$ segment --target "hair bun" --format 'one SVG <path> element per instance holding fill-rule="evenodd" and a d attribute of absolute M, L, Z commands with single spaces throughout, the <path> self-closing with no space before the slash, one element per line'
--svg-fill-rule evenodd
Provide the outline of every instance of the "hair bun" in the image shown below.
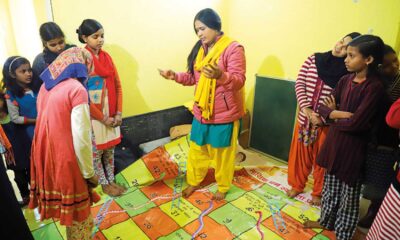
<path fill-rule="evenodd" d="M 76 33 L 79 34 L 80 33 L 79 29 L 80 28 L 76 29 Z"/>

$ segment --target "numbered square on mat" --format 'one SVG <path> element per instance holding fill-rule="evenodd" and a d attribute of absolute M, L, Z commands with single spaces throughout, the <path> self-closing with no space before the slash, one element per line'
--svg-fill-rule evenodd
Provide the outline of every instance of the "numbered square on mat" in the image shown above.
<path fill-rule="evenodd" d="M 150 239 L 156 239 L 162 236 L 165 236 L 179 229 L 179 225 L 169 216 L 163 212 L 158 208 L 153 208 L 146 212 L 136 216 L 132 218 L 135 223 L 143 230 Z"/>

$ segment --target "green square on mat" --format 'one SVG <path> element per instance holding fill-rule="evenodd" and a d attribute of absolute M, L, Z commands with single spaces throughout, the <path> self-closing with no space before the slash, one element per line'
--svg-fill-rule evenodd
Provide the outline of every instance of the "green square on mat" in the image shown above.
<path fill-rule="evenodd" d="M 127 212 L 130 217 L 132 217 L 147 211 L 147 210 L 156 206 L 153 202 L 151 202 L 145 205 L 143 205 L 149 201 L 149 199 L 138 189 L 136 189 L 131 192 L 125 194 L 120 197 L 115 199 L 115 200 L 121 208 L 126 209 L 131 209 L 133 208 L 140 207 L 140 208 L 136 210 L 128 210 Z"/>
<path fill-rule="evenodd" d="M 27 208 L 23 208 L 22 210 L 27 223 L 30 230 L 33 231 L 45 226 L 46 225 L 47 225 L 54 222 L 52 219 L 47 219 L 43 221 L 40 221 L 40 215 L 37 208 L 33 210 Z"/>
<path fill-rule="evenodd" d="M 274 204 L 274 206 L 278 206 L 280 209 L 286 205 L 287 204 L 285 200 L 292 201 L 290 202 L 295 202 L 296 200 L 291 199 L 284 193 L 283 192 L 272 187 L 267 184 L 265 184 L 260 188 L 252 191 L 250 192 L 258 196 L 264 200 L 264 201 L 268 201 L 269 204 Z"/>
<path fill-rule="evenodd" d="M 58 230 L 55 223 L 50 223 L 52 224 L 47 224 L 47 225 L 40 228 L 32 232 L 34 239 L 41 240 L 45 239 L 58 240 L 63 240 L 63 238 L 59 231 Z"/>
<path fill-rule="evenodd" d="M 246 191 L 232 184 L 230 188 L 225 197 L 225 201 L 229 202 L 235 200 L 240 197 L 246 193 Z M 213 186 L 208 189 L 211 193 L 213 193 L 217 192 L 218 188 L 218 186 L 219 185 L 215 184 Z"/>
<path fill-rule="evenodd" d="M 158 238 L 158 240 L 182 240 L 191 239 L 191 235 L 190 235 L 185 231 L 182 229 L 180 229 L 170 234 L 169 235 Z"/>
<path fill-rule="evenodd" d="M 255 219 L 229 203 L 225 205 L 212 212 L 208 216 L 210 217 L 220 224 L 226 226 L 233 234 L 237 236 L 245 232 L 254 227 L 257 221 Z"/>
<path fill-rule="evenodd" d="M 227 194 L 226 195 L 225 200 L 228 202 L 235 200 L 242 196 L 246 193 L 246 191 L 232 184 Z"/>
<path fill-rule="evenodd" d="M 259 192 L 257 193 L 263 192 L 263 191 L 268 193 L 270 195 L 274 196 L 278 196 L 282 198 L 288 198 L 285 192 L 279 190 L 267 184 L 265 184 L 259 189 L 261 189 L 260 191 L 256 191 L 256 190 L 253 192 Z"/>
<path fill-rule="evenodd" d="M 66 226 L 61 225 L 59 221 L 56 221 L 55 223 L 58 230 L 63 238 L 63 239 L 67 239 L 66 232 Z"/>
<path fill-rule="evenodd" d="M 120 173 L 116 175 L 115 176 L 115 182 L 120 185 L 124 186 L 126 188 L 130 187 L 129 186 L 129 184 L 121 173 Z"/>
<path fill-rule="evenodd" d="M 316 235 L 316 236 L 311 239 L 313 240 L 330 240 L 327 236 L 320 234 Z"/>

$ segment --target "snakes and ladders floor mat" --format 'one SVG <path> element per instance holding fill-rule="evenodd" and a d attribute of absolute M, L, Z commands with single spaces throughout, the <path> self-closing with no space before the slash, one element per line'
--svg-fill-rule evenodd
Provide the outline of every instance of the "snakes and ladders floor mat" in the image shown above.
<path fill-rule="evenodd" d="M 334 233 L 317 229 L 303 229 L 302 223 L 307 220 L 317 220 L 320 212 L 319 208 L 311 207 L 308 203 L 311 198 L 309 193 L 300 194 L 296 199 L 290 199 L 284 194 L 288 187 L 287 182 L 287 168 L 274 166 L 240 166 L 236 169 L 232 187 L 223 201 L 211 201 L 212 195 L 217 189 L 214 178 L 213 170 L 210 170 L 200 189 L 187 199 L 180 197 L 181 192 L 187 185 L 185 181 L 186 162 L 189 148 L 189 141 L 187 137 L 183 137 L 156 149 L 135 162 L 116 176 L 116 181 L 129 189 L 125 194 L 116 198 L 112 198 L 102 193 L 100 187 L 96 190 L 102 196 L 102 200 L 92 207 L 92 215 L 94 219 L 93 239 L 133 240 L 150 239 L 170 240 L 189 239 L 209 239 L 213 240 L 232 239 L 266 239 L 270 240 L 287 239 L 299 240 L 308 239 L 322 240 L 327 239 L 334 239 Z M 56 219 L 40 222 L 37 211 L 25 209 L 24 213 L 30 228 L 35 239 L 42 239 L 57 240 L 66 239 L 65 227 L 61 226 Z"/>

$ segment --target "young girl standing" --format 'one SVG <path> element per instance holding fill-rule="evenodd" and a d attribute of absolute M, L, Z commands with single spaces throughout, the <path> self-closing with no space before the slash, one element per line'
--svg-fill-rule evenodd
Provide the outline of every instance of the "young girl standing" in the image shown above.
<path fill-rule="evenodd" d="M 102 186 L 104 192 L 112 196 L 117 196 L 122 194 L 126 190 L 121 186 L 114 183 L 114 147 L 121 142 L 120 130 L 120 126 L 122 122 L 122 90 L 120 80 L 115 66 L 110 55 L 101 49 L 104 43 L 104 30 L 102 26 L 98 21 L 91 19 L 85 19 L 77 30 L 80 43 L 86 43 L 86 49 L 92 54 L 94 65 L 94 70 L 91 74 L 88 83 L 90 102 L 90 112 L 92 120 L 92 127 L 94 135 L 94 166 L 96 173 L 99 177 L 99 182 Z"/>
<path fill-rule="evenodd" d="M 23 204 L 27 204 L 29 197 L 29 191 L 28 187 L 30 170 L 29 171 L 30 163 L 30 152 L 34 131 L 37 113 L 36 106 L 36 101 L 38 89 L 33 82 L 33 73 L 29 62 L 26 58 L 15 56 L 7 59 L 3 68 L 3 78 L 4 86 L 6 89 L 6 100 L 8 112 L 11 120 L 14 125 L 14 133 L 12 133 L 18 145 L 15 145 L 16 149 L 16 165 L 9 165 L 7 166 L 15 172 L 15 181 L 21 193 Z"/>
<path fill-rule="evenodd" d="M 312 204 L 316 205 L 320 205 L 320 201 L 323 183 L 324 170 L 316 164 L 316 159 L 328 131 L 328 125 L 323 122 L 321 118 L 314 115 L 318 107 L 323 101 L 332 91 L 342 76 L 348 73 L 346 69 L 344 61 L 346 54 L 347 44 L 354 38 L 361 34 L 354 32 L 345 36 L 335 44 L 334 48 L 330 51 L 322 53 L 316 53 L 307 58 L 302 67 L 298 75 L 295 86 L 297 100 L 300 109 L 297 119 L 288 160 L 288 182 L 291 188 L 286 194 L 290 197 L 294 197 L 303 192 L 305 186 L 308 179 L 309 174 L 313 171 L 314 184 L 312 194 Z"/>
<path fill-rule="evenodd" d="M 34 60 L 32 66 L 33 71 L 36 76 L 39 76 L 57 57 L 61 52 L 69 48 L 74 46 L 72 45 L 66 44 L 64 34 L 60 27 L 54 22 L 47 22 L 40 25 L 39 31 L 42 42 L 44 48 L 42 53 L 38 54 Z"/>
<path fill-rule="evenodd" d="M 7 59 L 3 68 L 3 80 L 6 93 L 7 105 L 11 120 L 12 121 L 17 124 L 23 125 L 26 127 L 26 131 L 30 139 L 32 140 L 34 131 L 34 125 L 36 121 L 37 112 L 36 107 L 36 100 L 39 86 L 34 85 L 32 69 L 28 60 L 23 57 L 15 56 Z"/>
<path fill-rule="evenodd" d="M 317 159 L 317 163 L 326 170 L 322 195 L 321 217 L 318 222 L 309 221 L 305 223 L 306 227 L 324 228 L 335 231 L 337 240 L 351 239 L 356 229 L 359 212 L 359 202 L 361 186 L 360 178 L 365 159 L 368 137 L 378 109 L 378 105 L 384 93 L 384 88 L 378 76 L 377 69 L 383 58 L 383 41 L 378 37 L 371 35 L 362 35 L 352 40 L 349 44 L 345 61 L 346 67 L 350 73 L 341 79 L 333 92 L 334 99 L 333 104 L 319 106 L 319 114 L 326 119 L 334 120 L 330 128 L 325 142 Z"/>
<path fill-rule="evenodd" d="M 196 43 L 188 57 L 188 72 L 175 73 L 171 70 L 160 70 L 161 76 L 187 86 L 196 86 L 194 112 L 195 116 L 192 123 L 191 138 L 187 169 L 187 181 L 190 186 L 183 191 L 183 196 L 187 197 L 199 188 L 213 160 L 215 164 L 215 176 L 218 186 L 218 190 L 214 196 L 215 200 L 223 200 L 230 187 L 234 172 L 234 161 L 236 152 L 240 118 L 244 117 L 244 101 L 242 89 L 245 83 L 245 73 L 246 69 L 244 49 L 238 42 L 232 40 L 221 31 L 221 19 L 214 10 L 208 8 L 201 10 L 194 18 L 194 29 L 200 40 Z"/>

